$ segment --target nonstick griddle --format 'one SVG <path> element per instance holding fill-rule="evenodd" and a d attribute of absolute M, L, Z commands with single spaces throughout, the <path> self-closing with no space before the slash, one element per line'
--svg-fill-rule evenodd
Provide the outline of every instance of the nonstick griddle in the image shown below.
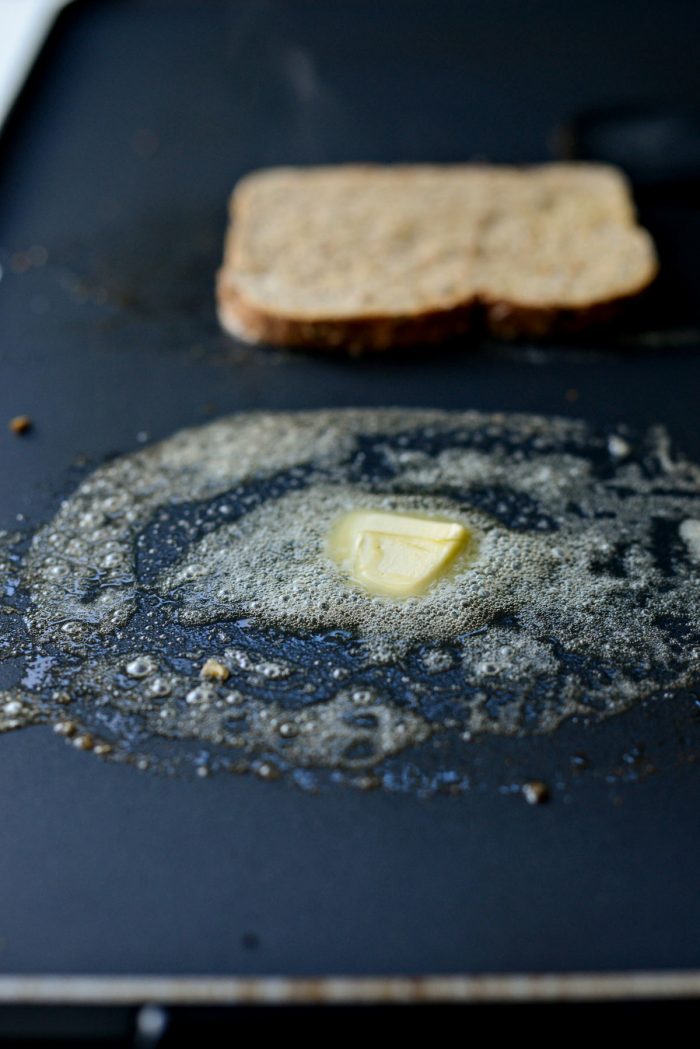
<path fill-rule="evenodd" d="M 609 100 L 642 104 L 675 94 L 700 103 L 696 55 L 685 43 L 700 26 L 694 5 L 515 3 L 314 2 L 106 2 L 76 3 L 62 13 L 2 138 L 0 168 L 1 328 L 0 420 L 29 413 L 35 428 L 23 439 L 1 432 L 0 526 L 14 530 L 45 521 L 87 468 L 186 426 L 245 409 L 398 405 L 553 413 L 641 427 L 662 421 L 685 454 L 700 459 L 697 392 L 700 376 L 699 196 L 644 191 L 642 216 L 659 240 L 664 276 L 645 308 L 624 326 L 573 345 L 468 345 L 356 360 L 247 348 L 221 335 L 214 315 L 213 276 L 219 261 L 228 193 L 239 175 L 262 164 L 487 158 L 522 163 L 548 159 L 553 131 L 574 115 Z M 40 727 L 0 737 L 0 996 L 4 1001 L 149 999 L 224 1001 L 271 990 L 238 978 L 450 975 L 457 983 L 431 985 L 435 997 L 480 997 L 474 974 L 624 974 L 609 994 L 628 994 L 630 971 L 685 972 L 673 995 L 700 988 L 691 971 L 700 968 L 700 854 L 697 848 L 699 719 L 692 693 L 596 725 L 568 724 L 552 736 L 475 744 L 480 789 L 458 798 L 327 790 L 317 795 L 248 777 L 167 778 L 101 762 Z M 534 808 L 524 802 L 520 786 L 534 777 L 550 784 L 551 802 Z M 105 978 L 99 983 L 26 983 L 25 976 Z M 337 993 L 352 1001 L 385 985 L 369 982 Z M 509 997 L 514 985 L 497 980 L 484 995 Z M 213 984 L 169 982 L 183 976 L 220 978 Z M 583 996 L 607 993 L 594 979 Z M 299 996 L 324 995 L 313 982 Z"/>

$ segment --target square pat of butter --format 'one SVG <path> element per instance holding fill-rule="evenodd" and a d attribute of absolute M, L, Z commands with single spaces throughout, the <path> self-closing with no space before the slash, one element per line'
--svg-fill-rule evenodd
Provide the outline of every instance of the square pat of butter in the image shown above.
<path fill-rule="evenodd" d="M 456 522 L 416 514 L 367 510 L 356 510 L 345 514 L 331 529 L 328 542 L 328 553 L 352 578 L 370 592 L 398 598 L 418 596 L 442 575 L 471 538 L 468 529 Z"/>

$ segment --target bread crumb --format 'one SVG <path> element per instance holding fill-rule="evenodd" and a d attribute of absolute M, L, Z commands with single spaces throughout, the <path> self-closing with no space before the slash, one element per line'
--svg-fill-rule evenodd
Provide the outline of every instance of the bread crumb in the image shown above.
<path fill-rule="evenodd" d="M 522 794 L 529 805 L 539 805 L 549 800 L 550 796 L 549 786 L 541 781 L 532 781 L 522 785 Z"/>
<path fill-rule="evenodd" d="M 33 424 L 31 418 L 27 415 L 19 415 L 14 417 L 10 420 L 8 425 L 11 432 L 17 436 L 26 434 L 31 430 Z"/>
<path fill-rule="evenodd" d="M 211 680 L 221 682 L 225 682 L 230 675 L 230 671 L 226 666 L 216 659 L 210 658 L 204 664 L 200 672 L 200 677 L 205 680 Z"/>

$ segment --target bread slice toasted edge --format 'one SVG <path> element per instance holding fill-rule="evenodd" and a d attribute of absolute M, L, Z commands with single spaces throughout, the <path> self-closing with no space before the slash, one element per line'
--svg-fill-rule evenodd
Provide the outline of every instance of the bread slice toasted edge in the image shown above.
<path fill-rule="evenodd" d="M 653 240 L 634 220 L 633 210 L 630 226 L 645 237 L 649 254 L 647 273 L 638 285 L 608 299 L 572 306 L 527 303 L 489 298 L 486 294 L 478 293 L 448 306 L 405 314 L 322 317 L 288 315 L 267 308 L 247 298 L 236 286 L 233 262 L 235 251 L 237 194 L 242 184 L 256 177 L 254 173 L 239 183 L 231 197 L 230 222 L 226 237 L 223 264 L 217 275 L 216 289 L 218 318 L 225 331 L 244 342 L 320 350 L 359 352 L 398 349 L 423 344 L 434 344 L 476 332 L 488 334 L 499 339 L 546 338 L 578 334 L 588 328 L 613 321 L 654 282 L 659 271 Z M 627 181 L 620 171 L 616 173 L 626 186 Z"/>
<path fill-rule="evenodd" d="M 475 328 L 476 302 L 469 301 L 451 308 L 404 316 L 378 316 L 355 318 L 322 319 L 296 318 L 272 313 L 248 302 L 230 286 L 222 288 L 219 282 L 218 303 L 218 314 L 221 325 L 230 334 L 246 342 L 324 350 L 346 349 L 350 352 L 378 351 L 439 342 L 472 332 Z"/>
<path fill-rule="evenodd" d="M 477 332 L 484 332 L 496 338 L 510 340 L 576 335 L 589 328 L 612 322 L 646 289 L 646 285 L 637 292 L 582 308 L 554 307 L 534 307 L 504 302 L 485 302 L 471 300 L 451 308 L 404 316 L 385 316 L 315 320 L 294 318 L 271 313 L 251 304 L 229 287 L 218 286 L 218 316 L 221 325 L 228 334 L 247 343 L 331 351 L 345 350 L 352 353 L 384 351 L 438 343 Z"/>

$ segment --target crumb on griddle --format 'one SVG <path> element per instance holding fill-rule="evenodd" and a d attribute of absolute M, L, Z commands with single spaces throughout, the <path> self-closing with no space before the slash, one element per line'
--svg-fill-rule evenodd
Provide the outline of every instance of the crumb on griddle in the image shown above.
<path fill-rule="evenodd" d="M 18 415 L 11 419 L 8 424 L 10 431 L 17 436 L 23 435 L 29 432 L 32 428 L 33 424 L 31 418 L 27 415 Z"/>
<path fill-rule="evenodd" d="M 221 662 L 213 658 L 208 658 L 202 667 L 200 673 L 200 677 L 204 680 L 223 682 L 227 680 L 230 675 L 229 669 Z"/>
<path fill-rule="evenodd" d="M 538 805 L 547 802 L 550 798 L 550 790 L 546 783 L 536 780 L 523 784 L 522 789 L 523 796 L 528 804 L 533 805 Z"/>

